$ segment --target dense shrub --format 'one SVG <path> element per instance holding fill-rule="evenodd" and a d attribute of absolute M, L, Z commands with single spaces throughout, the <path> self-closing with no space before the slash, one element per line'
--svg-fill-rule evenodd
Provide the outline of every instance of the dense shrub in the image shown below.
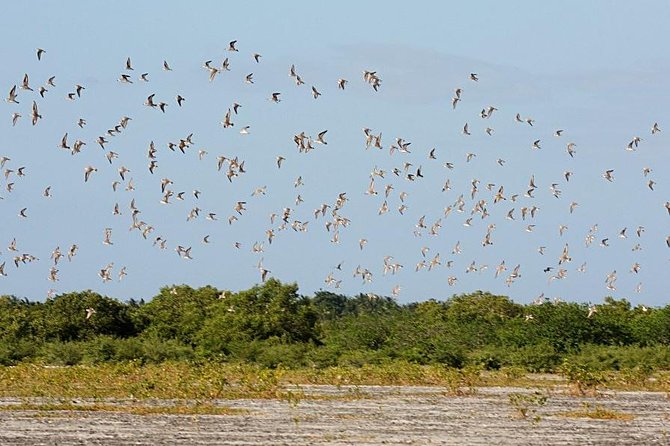
<path fill-rule="evenodd" d="M 297 283 L 285 284 L 271 278 L 265 283 L 237 293 L 223 292 L 209 286 L 197 289 L 183 285 L 163 288 L 150 302 L 138 301 L 121 302 L 90 291 L 63 294 L 42 303 L 9 296 L 0 296 L 0 365 L 14 365 L 21 361 L 36 361 L 54 365 L 134 361 L 141 364 L 168 361 L 210 361 L 247 363 L 269 368 L 327 367 L 340 365 L 362 367 L 373 364 L 442 365 L 450 368 L 519 369 L 534 372 L 586 370 L 596 372 L 621 369 L 637 380 L 651 370 L 670 369 L 670 305 L 663 308 L 632 307 L 626 300 L 606 299 L 590 317 L 587 304 L 545 302 L 539 305 L 519 305 L 509 298 L 480 291 L 453 297 L 442 302 L 434 300 L 402 305 L 387 297 L 361 294 L 351 297 L 320 290 L 312 297 L 299 295 Z"/>

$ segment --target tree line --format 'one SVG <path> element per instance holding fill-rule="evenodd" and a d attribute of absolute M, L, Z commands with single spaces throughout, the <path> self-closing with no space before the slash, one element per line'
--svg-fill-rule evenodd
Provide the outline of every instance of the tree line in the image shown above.
<path fill-rule="evenodd" d="M 166 360 L 248 362 L 267 367 L 326 367 L 338 365 L 354 366 L 399 360 L 422 364 L 442 364 L 452 367 L 475 365 L 490 369 L 513 366 L 533 372 L 557 370 L 564 359 L 575 358 L 597 369 L 615 370 L 640 366 L 656 369 L 670 369 L 670 305 L 658 308 L 634 307 L 627 301 L 607 297 L 602 304 L 592 307 L 583 303 L 546 301 L 539 304 L 520 305 L 508 297 L 481 291 L 454 296 L 448 299 L 401 304 L 389 297 L 363 294 L 349 296 L 321 290 L 311 296 L 299 295 L 297 284 L 271 280 L 238 293 L 224 292 L 210 286 L 195 289 L 185 285 L 165 287 L 149 301 L 135 300 L 123 302 L 89 291 L 62 294 L 39 303 L 11 296 L 0 296 L 0 364 L 10 365 L 25 361 L 64 365 L 121 361 L 160 362 Z"/>

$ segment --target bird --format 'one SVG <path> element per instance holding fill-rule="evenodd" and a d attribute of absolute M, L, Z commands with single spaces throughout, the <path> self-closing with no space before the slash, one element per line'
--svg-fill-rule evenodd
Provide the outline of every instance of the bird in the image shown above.
<path fill-rule="evenodd" d="M 327 145 L 327 143 L 324 139 L 325 135 L 326 134 L 328 130 L 321 131 L 323 132 L 318 133 L 316 140 L 314 141 L 315 143 Z"/>
<path fill-rule="evenodd" d="M 97 172 L 98 169 L 96 167 L 92 166 L 87 166 L 84 170 L 84 176 L 85 182 L 89 182 L 88 181 L 90 177 L 93 172 Z"/>
<path fill-rule="evenodd" d="M 16 85 L 14 85 L 10 90 L 8 94 L 6 101 L 10 103 L 14 103 L 18 104 L 20 103 L 16 100 L 17 96 L 16 89 Z"/>
<path fill-rule="evenodd" d="M 110 228 L 105 228 L 104 233 L 104 237 L 103 244 L 108 245 L 113 245 L 113 243 L 111 240 L 112 233 L 112 229 Z"/>
<path fill-rule="evenodd" d="M 655 154 L 652 150 L 644 154 L 644 161 L 620 162 L 614 153 L 611 157 L 591 158 L 592 153 L 585 151 L 588 162 L 578 162 L 576 158 L 579 143 L 579 153 L 584 142 L 575 138 L 585 133 L 579 128 L 573 141 L 549 141 L 549 135 L 560 139 L 565 134 L 554 122 L 536 126 L 533 118 L 521 113 L 510 112 L 507 123 L 490 121 L 479 127 L 472 118 L 457 118 L 458 127 L 437 127 L 431 130 L 434 120 L 420 123 L 421 139 L 412 143 L 398 136 L 392 144 L 383 142 L 379 119 L 391 111 L 391 100 L 398 98 L 397 92 L 386 95 L 377 107 L 389 107 L 381 113 L 371 108 L 376 102 L 367 102 L 368 96 L 355 97 L 360 92 L 353 77 L 351 89 L 345 74 L 324 76 L 326 87 L 318 89 L 306 77 L 304 81 L 293 64 L 289 70 L 289 81 L 307 87 L 304 93 L 297 89 L 298 96 L 291 91 L 284 95 L 276 90 L 286 88 L 264 76 L 271 67 L 258 65 L 255 70 L 230 66 L 239 60 L 237 40 L 232 40 L 222 48 L 228 56 L 220 64 L 210 60 L 203 62 L 210 81 L 222 78 L 229 72 L 238 77 L 236 83 L 226 84 L 226 102 L 216 102 L 220 88 L 209 85 L 200 72 L 191 84 L 187 67 L 183 72 L 175 72 L 179 87 L 165 89 L 164 73 L 156 75 L 155 93 L 140 82 L 149 82 L 149 72 L 134 76 L 141 66 L 134 67 L 129 56 L 120 74 L 112 71 L 106 79 L 113 77 L 124 84 L 114 101 L 101 103 L 111 113 L 122 99 L 130 98 L 126 108 L 146 97 L 144 106 L 160 110 L 163 114 L 155 114 L 141 107 L 134 119 L 124 115 L 119 122 L 105 122 L 109 114 L 85 115 L 83 111 L 105 97 L 94 97 L 107 83 L 90 84 L 90 90 L 78 83 L 70 93 L 63 92 L 71 101 L 84 101 L 57 105 L 52 94 L 56 91 L 55 77 L 53 75 L 42 85 L 37 84 L 35 74 L 26 73 L 13 82 L 5 102 L 19 105 L 18 95 L 24 104 L 6 112 L 11 117 L 17 145 L 24 141 L 26 145 L 42 141 L 42 136 L 50 133 L 57 147 L 79 155 L 68 165 L 60 157 L 71 158 L 57 150 L 52 155 L 45 154 L 48 170 L 21 165 L 31 160 L 29 150 L 15 150 L 9 140 L 8 155 L 0 158 L 5 177 L 5 190 L 13 195 L 0 198 L 24 220 L 20 220 L 28 230 L 37 232 L 38 216 L 30 197 L 41 192 L 50 201 L 38 201 L 50 209 L 53 205 L 62 210 L 57 219 L 69 219 L 71 210 L 66 201 L 80 202 L 81 197 L 76 189 L 64 187 L 60 180 L 67 182 L 72 172 L 83 169 L 86 184 L 94 173 L 100 180 L 112 182 L 112 191 L 103 185 L 98 191 L 94 180 L 87 186 L 81 211 L 87 213 L 85 220 L 97 221 L 97 230 L 105 230 L 103 242 L 106 247 L 96 247 L 116 256 L 124 255 L 122 248 L 141 256 L 141 238 L 136 246 L 114 231 L 116 246 L 112 246 L 112 227 L 117 231 L 117 223 L 129 222 L 131 231 L 137 229 L 144 239 L 154 230 L 170 231 L 171 237 L 182 237 L 177 243 L 169 245 L 182 259 L 191 259 L 190 234 L 201 240 L 194 249 L 208 249 L 210 255 L 221 247 L 239 250 L 248 240 L 253 254 L 268 252 L 278 255 L 284 242 L 299 248 L 304 242 L 318 246 L 320 236 L 334 244 L 341 243 L 340 248 L 354 250 L 358 239 L 359 256 L 378 256 L 381 245 L 393 250 L 394 247 L 405 247 L 399 252 L 393 252 L 398 260 L 389 255 L 384 256 L 384 274 L 399 272 L 405 262 L 399 256 L 415 254 L 416 270 L 422 273 L 443 268 L 465 268 L 466 273 L 484 273 L 488 270 L 484 258 L 473 258 L 462 264 L 457 260 L 440 258 L 438 241 L 448 233 L 448 237 L 459 238 L 457 232 L 466 229 L 474 237 L 458 241 L 450 252 L 455 257 L 463 252 L 469 253 L 479 242 L 498 258 L 512 259 L 503 250 L 514 249 L 513 255 L 536 251 L 555 263 L 544 262 L 531 269 L 526 263 L 509 269 L 504 259 L 495 268 L 495 279 L 501 278 L 508 285 L 519 282 L 523 266 L 524 276 L 539 275 L 542 270 L 549 281 L 569 279 L 567 266 L 573 256 L 583 261 L 583 251 L 574 247 L 574 237 L 586 223 L 581 217 L 605 215 L 598 212 L 612 208 L 612 197 L 627 210 L 626 217 L 613 211 L 602 218 L 608 219 L 602 234 L 593 228 L 584 237 L 586 248 L 595 243 L 609 250 L 590 251 L 589 258 L 599 256 L 603 264 L 613 255 L 625 263 L 631 274 L 649 274 L 646 266 L 649 262 L 643 256 L 650 252 L 657 255 L 659 248 L 670 247 L 670 236 L 658 232 L 659 226 L 652 220 L 666 215 L 660 207 L 663 202 L 654 197 L 665 192 L 663 181 L 658 179 L 662 168 L 653 163 Z M 468 103 L 471 97 L 486 101 L 488 78 L 480 85 L 480 75 L 468 70 L 459 81 L 467 83 L 468 89 L 453 86 L 453 94 L 447 97 L 456 113 L 476 111 L 481 119 L 495 120 L 501 113 L 496 106 Z M 200 116 L 203 100 L 209 99 L 226 114 L 221 122 L 224 129 L 236 127 L 240 135 L 249 135 L 254 125 L 254 136 L 239 140 L 236 132 L 226 132 L 222 139 L 206 137 L 208 147 L 195 147 L 190 137 L 174 139 L 172 133 L 195 122 L 199 128 L 211 121 L 207 115 Z M 307 112 L 317 121 L 322 122 L 312 131 L 301 131 L 293 136 L 299 154 L 290 154 L 285 146 L 291 135 L 278 137 L 270 148 L 263 147 L 265 117 L 272 118 L 289 127 L 303 125 L 292 122 L 299 118 L 300 101 L 326 96 L 319 102 L 310 102 L 309 107 L 319 107 Z M 340 101 L 354 101 L 354 114 L 343 108 L 338 116 L 337 128 L 318 131 L 329 126 L 322 119 L 331 99 L 328 94 L 337 79 L 337 90 L 343 90 Z M 508 127 L 516 126 L 516 132 L 533 132 L 531 137 L 522 137 L 520 146 L 534 149 L 523 163 L 503 146 L 493 150 L 479 144 L 478 138 L 486 137 L 489 145 L 512 142 Z M 378 129 L 364 128 L 365 153 L 356 153 L 356 147 L 348 147 L 347 125 L 353 114 Z M 150 174 L 162 173 L 157 177 L 136 170 L 141 151 L 134 151 L 135 131 L 142 132 L 140 138 L 159 138 L 149 132 L 161 132 L 164 136 L 160 144 L 149 143 L 147 165 Z M 655 122 L 641 131 L 650 131 L 649 142 L 639 136 L 624 139 L 626 151 L 635 152 L 644 142 L 651 146 L 662 144 L 661 123 Z M 206 235 L 199 228 L 201 224 L 237 223 L 234 238 L 244 242 L 223 242 L 214 232 Z M 650 200 L 630 199 L 619 187 L 629 188 L 638 177 L 637 187 L 655 192 L 647 197 L 652 200 L 651 209 L 645 209 Z M 372 90 L 379 91 L 382 83 L 379 71 L 364 69 L 362 79 Z M 55 268 L 64 253 L 58 248 L 52 252 L 53 265 L 47 278 L 52 281 L 61 280 L 61 274 L 72 273 L 63 268 L 62 273 Z M 473 136 L 467 146 L 435 145 L 444 140 L 447 144 L 458 134 Z M 16 251 L 16 240 L 10 245 L 17 267 L 32 261 L 29 255 Z M 328 273 L 326 285 L 338 287 L 347 283 L 338 279 L 341 264 Z M 595 195 L 584 194 L 591 186 L 607 187 L 609 196 L 601 195 L 599 206 L 594 200 Z M 333 191 L 331 173 L 343 166 L 347 181 L 335 181 L 339 188 Z M 363 278 L 364 284 L 370 284 L 374 268 L 358 267 L 356 276 Z M 247 52 L 239 65 L 261 63 L 261 54 Z M 187 213 L 190 229 L 178 229 L 185 222 L 171 219 L 173 211 Z M 564 242 L 563 249 L 544 237 L 557 229 Z M 97 270 L 103 282 L 111 280 L 113 263 Z M 45 60 L 45 64 L 37 64 L 44 69 L 56 60 L 50 55 L 46 61 L 44 49 L 37 49 L 37 61 Z M 232 102 L 238 92 L 233 89 L 261 88 L 258 93 L 236 96 L 244 103 Z M 23 128 L 21 117 L 29 111 L 33 127 L 40 121 L 40 129 Z M 271 215 L 270 224 L 261 227 L 252 220 L 262 213 Z M 165 234 L 149 237 L 161 250 L 167 249 Z M 243 157 L 247 158 L 252 183 L 237 180 L 246 172 Z M 258 262 L 257 268 L 264 282 L 270 276 L 269 268 Z M 607 276 L 605 283 L 609 291 L 615 291 L 616 274 Z M 221 171 L 229 182 L 217 183 L 208 174 Z M 102 149 L 102 154 L 85 152 L 93 139 Z M 634 239 L 633 230 L 620 229 L 624 220 L 629 227 L 636 228 L 637 239 L 628 247 L 627 239 Z M 497 166 L 514 168 L 514 176 L 501 176 Z M 201 93 L 188 100 L 177 91 L 190 96 L 199 88 L 210 88 L 210 93 Z M 447 284 L 460 288 L 461 283 L 455 274 L 447 277 Z M 397 283 L 390 291 L 396 297 L 408 284 Z M 383 129 L 391 132 L 405 132 L 411 120 L 396 128 Z M 109 161 L 97 171 L 95 157 L 103 156 Z M 454 163 L 441 158 L 465 156 L 466 163 Z M 96 73 L 77 73 L 81 80 L 95 79 Z M 75 260 L 76 244 L 66 253 L 69 261 Z M 268 105 L 266 110 L 261 105 L 268 100 L 274 104 L 287 100 L 278 108 Z M 443 220 L 457 218 L 462 225 L 443 224 Z M 441 160 L 440 164 L 429 161 L 424 169 L 420 159 Z M 113 216 L 97 215 L 100 202 L 103 214 L 112 210 Z M 214 150 L 217 170 L 214 171 L 214 160 L 205 155 Z M 126 266 L 117 273 L 120 281 L 126 276 Z M 320 231 L 310 231 L 306 236 L 307 228 L 313 228 L 317 219 Z M 87 256 L 96 254 L 80 241 Z M 124 200 L 132 200 L 130 210 L 123 209 Z M 164 59 L 163 72 L 173 71 Z M 525 185 L 524 179 L 531 175 L 527 189 L 519 189 Z M 263 122 L 253 121 L 254 116 L 264 115 Z M 190 163 L 195 160 L 194 148 L 198 153 L 197 167 Z M 168 107 L 174 97 L 179 108 Z M 99 133 L 90 133 L 92 127 L 104 129 Z M 586 262 L 576 271 L 586 273 Z M 614 184 L 600 183 L 596 175 Z M 479 178 L 470 182 L 475 168 Z M 0 275 L 5 276 L 4 261 L 0 267 Z M 253 178 L 268 178 L 267 185 Z M 68 107 L 73 109 L 67 113 L 57 107 Z M 670 200 L 664 207 L 670 216 Z M 386 233 L 392 238 L 380 244 Z M 253 238 L 268 240 L 265 246 Z M 108 194 L 115 193 L 116 197 L 110 203 Z M 88 116 L 91 125 L 82 117 L 76 121 L 77 116 Z M 379 299 L 377 294 L 369 292 L 371 299 Z M 293 188 L 302 188 L 294 193 L 285 194 Z M 388 87 L 397 88 L 397 78 Z M 399 240 L 404 232 L 409 240 Z M 644 185 L 638 176 L 642 169 Z M 49 120 L 42 122 L 42 111 Z M 270 164 L 273 157 L 278 171 Z M 37 190 L 29 186 L 35 180 Z M 134 202 L 146 204 L 141 209 Z M 318 251 L 328 257 L 328 250 Z M 303 208 L 311 206 L 306 215 Z M 448 107 L 446 100 L 439 106 Z M 615 182 L 615 167 L 619 182 Z M 242 257 L 243 251 L 233 251 Z M 472 85 L 464 78 L 469 75 Z M 440 193 L 440 199 L 431 194 Z M 167 101 L 164 94 L 172 95 Z M 632 171 L 637 177 L 627 175 Z M 158 196 L 158 184 L 162 185 Z"/>
<path fill-rule="evenodd" d="M 32 120 L 32 124 L 33 126 L 37 124 L 38 120 L 42 118 L 42 114 L 39 114 L 37 103 L 33 100 L 31 115 Z"/>
<path fill-rule="evenodd" d="M 144 105 L 154 108 L 157 107 L 157 104 L 155 104 L 153 99 L 155 95 L 156 94 L 152 94 L 148 96 L 144 103 Z"/>
<path fill-rule="evenodd" d="M 597 313 L 598 309 L 595 305 L 591 305 L 588 307 L 588 311 L 587 318 L 591 318 Z"/>
<path fill-rule="evenodd" d="M 181 258 L 190 260 L 194 259 L 190 256 L 191 247 L 186 248 L 181 245 L 178 245 L 175 249 L 175 250 Z"/>
<path fill-rule="evenodd" d="M 29 78 L 28 74 L 24 74 L 24 75 L 21 86 L 20 88 L 25 90 L 32 91 L 34 90 L 29 86 Z"/>
<path fill-rule="evenodd" d="M 234 124 L 231 120 L 231 115 L 230 110 L 229 108 L 224 116 L 224 119 L 221 124 L 224 128 L 228 128 L 234 126 Z"/>

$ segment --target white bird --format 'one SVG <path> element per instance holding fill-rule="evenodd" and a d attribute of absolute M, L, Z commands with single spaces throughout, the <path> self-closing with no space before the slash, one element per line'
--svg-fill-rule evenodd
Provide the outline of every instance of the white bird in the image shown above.
<path fill-rule="evenodd" d="M 6 101 L 10 103 L 14 103 L 18 104 L 19 103 L 16 99 L 17 97 L 16 88 L 17 88 L 15 84 L 10 90 L 7 98 Z"/>
<path fill-rule="evenodd" d="M 324 130 L 324 131 L 319 133 L 314 141 L 315 143 L 320 144 L 329 144 L 323 139 L 326 135 L 326 132 L 328 132 L 328 130 Z"/>
<path fill-rule="evenodd" d="M 87 182 L 93 172 L 97 172 L 98 169 L 93 166 L 87 166 L 84 170 L 85 183 L 86 182 Z"/>

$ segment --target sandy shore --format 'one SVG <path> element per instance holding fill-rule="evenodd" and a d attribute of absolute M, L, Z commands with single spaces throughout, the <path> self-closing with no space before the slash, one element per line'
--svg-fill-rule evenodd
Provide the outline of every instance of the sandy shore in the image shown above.
<path fill-rule="evenodd" d="M 14 410 L 0 412 L 0 445 L 245 445 L 421 445 L 643 445 L 670 445 L 670 401 L 665 394 L 652 392 L 607 392 L 595 398 L 573 397 L 561 391 L 548 392 L 546 405 L 530 405 L 539 421 L 524 419 L 510 402 L 509 394 L 532 392 L 527 389 L 509 388 L 481 388 L 472 396 L 453 396 L 445 394 L 443 389 L 427 387 L 361 387 L 303 386 L 300 391 L 320 397 L 297 399 L 291 402 L 284 400 L 220 400 L 215 404 L 246 411 L 229 415 L 136 415 L 118 412 Z M 594 419 L 581 416 L 565 416 L 566 411 L 594 411 L 598 408 L 622 415 L 621 419 Z M 170 401 L 109 401 L 104 404 L 127 405 L 131 404 L 170 405 Z M 0 402 L 2 406 L 44 400 L 2 398 Z M 93 404 L 92 401 L 75 400 L 75 404 Z"/>

